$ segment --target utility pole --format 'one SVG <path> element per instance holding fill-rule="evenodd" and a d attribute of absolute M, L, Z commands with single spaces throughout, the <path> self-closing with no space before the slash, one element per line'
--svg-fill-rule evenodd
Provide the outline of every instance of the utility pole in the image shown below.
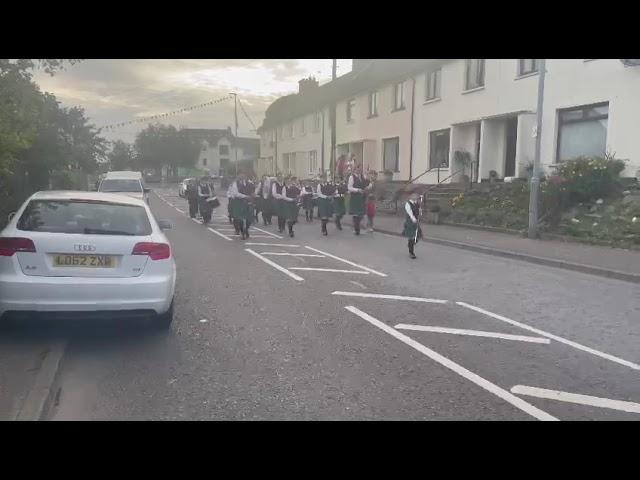
<path fill-rule="evenodd" d="M 530 186 L 529 221 L 528 232 L 528 238 L 533 239 L 538 237 L 538 223 L 539 215 L 538 211 L 541 165 L 540 166 L 541 143 L 541 139 L 543 116 L 544 90 L 544 86 L 546 70 L 546 60 L 541 58 L 539 66 L 537 107 L 536 116 L 537 114 L 535 145 L 535 151 L 532 175 Z"/>
<path fill-rule="evenodd" d="M 331 144 L 330 161 L 330 168 L 332 172 L 332 177 L 335 182 L 336 160 L 335 156 L 336 152 L 336 106 L 335 102 L 331 104 L 330 111 Z M 332 59 L 332 82 L 337 78 L 337 59 Z"/>
<path fill-rule="evenodd" d="M 237 95 L 236 93 L 232 93 L 230 94 L 234 96 L 234 111 L 235 133 L 235 149 L 234 147 L 235 153 L 235 174 L 237 177 L 238 171 L 238 141 L 237 143 L 238 137 L 238 129 L 237 106 Z"/>

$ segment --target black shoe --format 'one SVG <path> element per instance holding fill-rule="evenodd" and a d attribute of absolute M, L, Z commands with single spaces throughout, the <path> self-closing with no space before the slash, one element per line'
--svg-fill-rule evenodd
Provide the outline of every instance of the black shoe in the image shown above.
<path fill-rule="evenodd" d="M 324 236 L 327 236 L 328 234 L 328 233 L 326 230 L 322 232 L 323 237 Z"/>
<path fill-rule="evenodd" d="M 294 236 L 294 232 L 292 231 L 290 231 L 289 235 L 292 239 Z"/>
<path fill-rule="evenodd" d="M 415 259 L 417 258 L 415 254 L 414 253 L 410 253 L 410 257 L 411 259 Z"/>

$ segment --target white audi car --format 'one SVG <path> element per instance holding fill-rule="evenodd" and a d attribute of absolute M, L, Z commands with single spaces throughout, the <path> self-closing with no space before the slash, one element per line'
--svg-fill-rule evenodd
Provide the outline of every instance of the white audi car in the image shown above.
<path fill-rule="evenodd" d="M 169 241 L 161 230 L 171 228 L 170 222 L 156 220 L 145 201 L 123 195 L 91 192 L 48 191 L 37 193 L 30 197 L 14 215 L 10 215 L 9 225 L 0 233 L 0 317 L 29 318 L 39 316 L 46 318 L 98 318 L 150 316 L 158 327 L 169 328 L 173 315 L 173 300 L 175 288 L 176 268 Z"/>

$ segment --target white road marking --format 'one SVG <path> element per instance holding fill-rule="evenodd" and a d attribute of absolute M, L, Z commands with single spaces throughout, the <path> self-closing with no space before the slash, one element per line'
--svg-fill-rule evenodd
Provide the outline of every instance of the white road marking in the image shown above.
<path fill-rule="evenodd" d="M 580 344 L 567 339 L 530 326 L 526 324 L 522 323 L 463 302 L 455 302 L 459 305 L 464 307 L 491 317 L 519 327 L 537 334 L 565 344 L 600 357 L 636 370 L 640 370 L 640 365 L 634 363 Z"/>
<path fill-rule="evenodd" d="M 366 271 L 356 270 L 344 270 L 338 269 L 322 268 L 300 267 L 290 267 L 291 270 L 298 270 L 313 271 L 328 272 L 341 273 L 364 274 L 370 274 Z"/>
<path fill-rule="evenodd" d="M 564 402 L 573 403 L 602 408 L 614 409 L 631 413 L 640 413 L 640 403 L 625 401 L 615 400 L 599 397 L 546 389 L 519 385 L 517 385 L 511 388 L 511 392 L 515 394 L 525 395 L 540 398 L 556 400 Z"/>
<path fill-rule="evenodd" d="M 300 254 L 285 252 L 261 252 L 262 255 L 283 256 L 304 257 L 313 257 L 326 258 L 322 255 L 316 254 Z"/>
<path fill-rule="evenodd" d="M 367 287 L 363 284 L 359 282 L 352 280 L 350 280 L 350 283 L 352 283 L 356 285 L 357 286 L 361 287 L 361 288 L 366 290 Z"/>
<path fill-rule="evenodd" d="M 202 224 L 202 221 L 198 220 L 194 218 L 191 218 L 195 223 Z"/>
<path fill-rule="evenodd" d="M 363 266 L 342 258 L 320 250 L 313 248 L 307 245 L 306 248 L 321 254 L 323 254 L 329 257 L 343 262 L 350 265 L 367 271 L 382 277 L 387 277 L 387 275 L 383 273 L 379 272 L 368 267 Z"/>
<path fill-rule="evenodd" d="M 267 234 L 275 238 L 282 239 L 283 237 L 270 232 L 262 229 L 253 225 L 250 227 L 256 230 Z"/>
<path fill-rule="evenodd" d="M 422 353 L 436 362 L 502 399 L 517 408 L 539 420 L 552 421 L 557 421 L 558 419 L 530 404 L 518 397 L 485 379 L 438 353 L 426 347 L 418 342 L 353 306 L 345 306 L 347 310 L 353 313 L 401 341 Z"/>
<path fill-rule="evenodd" d="M 285 244 L 267 243 L 251 242 L 247 242 L 246 245 L 259 246 L 267 246 L 274 247 L 272 246 L 281 247 L 300 247 L 300 245 Z"/>
<path fill-rule="evenodd" d="M 303 281 L 303 278 L 291 272 L 287 269 L 277 264 L 269 259 L 250 249 L 244 249 L 249 253 L 260 259 L 264 262 L 292 278 L 298 281 Z"/>
<path fill-rule="evenodd" d="M 506 334 L 476 330 L 460 329 L 441 327 L 405 324 L 398 324 L 393 328 L 407 330 L 431 332 L 473 336 L 494 338 L 534 343 L 549 344 L 551 340 L 544 338 Z"/>
<path fill-rule="evenodd" d="M 235 232 L 235 229 L 222 228 L 218 228 L 218 231 L 225 232 Z"/>
<path fill-rule="evenodd" d="M 183 214 L 185 214 L 185 211 L 181 210 L 181 209 L 176 207 L 175 209 L 179 212 Z"/>
<path fill-rule="evenodd" d="M 217 230 L 210 228 L 208 228 L 209 231 L 229 241 L 234 241 L 226 235 L 217 231 Z"/>
<path fill-rule="evenodd" d="M 354 292 L 334 291 L 331 295 L 349 296 L 358 297 L 375 298 L 395 300 L 400 300 L 417 302 L 430 303 L 444 304 L 448 303 L 448 300 L 434 299 L 415 297 L 392 295 L 370 293 L 358 292 Z"/>

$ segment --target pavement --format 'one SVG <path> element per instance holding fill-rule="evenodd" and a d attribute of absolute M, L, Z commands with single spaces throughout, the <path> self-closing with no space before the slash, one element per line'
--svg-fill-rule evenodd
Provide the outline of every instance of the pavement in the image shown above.
<path fill-rule="evenodd" d="M 640 283 L 640 251 L 588 245 L 578 243 L 553 240 L 534 240 L 504 233 L 471 229 L 457 226 L 422 224 L 424 239 L 428 241 L 494 255 L 503 256 L 588 273 Z M 401 235 L 404 220 L 403 216 L 381 214 L 375 217 L 375 227 L 379 232 Z"/>
<path fill-rule="evenodd" d="M 150 331 L 144 324 L 116 323 L 17 325 L 2 333 L 0 349 L 11 347 L 13 361 L 3 404 L 19 406 L 30 387 L 18 385 L 20 349 L 33 353 L 44 344 L 64 341 L 66 347 L 44 417 L 49 420 L 635 420 L 640 419 L 640 352 L 637 347 L 640 336 L 640 286 L 634 283 L 427 242 L 417 245 L 417 260 L 410 260 L 403 239 L 379 232 L 354 236 L 346 221 L 342 233 L 330 225 L 328 237 L 321 236 L 319 221 L 297 223 L 295 238 L 279 235 L 275 225 L 253 228 L 250 240 L 240 241 L 226 219 L 226 198 L 209 227 L 188 219 L 186 204 L 174 187 L 155 187 L 151 203 L 156 218 L 169 219 L 175 226 L 168 233 L 177 265 L 175 320 L 169 332 Z"/>

